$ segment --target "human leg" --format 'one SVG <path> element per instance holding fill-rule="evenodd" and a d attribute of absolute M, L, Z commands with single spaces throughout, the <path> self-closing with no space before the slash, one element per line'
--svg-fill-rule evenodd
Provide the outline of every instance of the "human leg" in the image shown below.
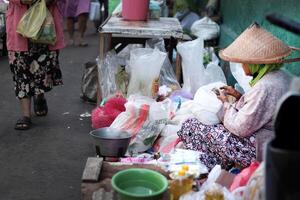
<path fill-rule="evenodd" d="M 78 18 L 79 34 L 80 34 L 79 41 L 79 46 L 85 46 L 89 45 L 84 41 L 84 38 L 87 26 L 88 14 L 89 13 L 83 13 L 79 15 Z"/>
<path fill-rule="evenodd" d="M 67 22 L 67 29 L 69 37 L 69 45 L 73 45 L 74 43 L 74 35 L 75 25 L 74 18 L 72 17 L 67 17 L 66 24 Z"/>
<path fill-rule="evenodd" d="M 30 97 L 26 97 L 26 98 L 19 99 L 20 104 L 21 112 L 22 117 L 19 119 L 18 120 L 15 126 L 15 129 L 18 130 L 28 130 L 30 128 L 31 124 L 31 99 Z"/>

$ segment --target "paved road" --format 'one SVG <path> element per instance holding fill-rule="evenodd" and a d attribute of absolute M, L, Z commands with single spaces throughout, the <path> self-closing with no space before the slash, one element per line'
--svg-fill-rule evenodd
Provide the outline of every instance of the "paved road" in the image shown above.
<path fill-rule="evenodd" d="M 98 52 L 98 38 L 94 29 L 90 29 L 86 36 L 89 43 L 89 47 L 68 47 L 61 52 L 60 60 L 64 78 L 64 86 L 56 88 L 47 94 L 49 108 L 49 112 L 48 116 L 43 118 L 33 117 L 34 127 L 30 130 L 25 132 L 15 131 L 14 126 L 16 120 L 19 116 L 19 111 L 18 102 L 14 96 L 12 78 L 8 67 L 6 58 L 0 58 L 0 89 L 1 93 L 0 100 L 0 200 L 80 200 L 80 182 L 82 173 L 87 157 L 94 155 L 94 151 L 92 141 L 88 135 L 91 128 L 90 118 L 80 118 L 80 114 L 91 111 L 94 107 L 81 101 L 79 97 L 80 93 L 80 82 L 84 63 L 95 59 Z"/>

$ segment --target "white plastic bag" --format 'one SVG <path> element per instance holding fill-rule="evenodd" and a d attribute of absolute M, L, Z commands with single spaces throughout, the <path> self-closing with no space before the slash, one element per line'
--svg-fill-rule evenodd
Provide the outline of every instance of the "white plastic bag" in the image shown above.
<path fill-rule="evenodd" d="M 174 71 L 171 63 L 167 55 L 166 58 L 160 72 L 159 83 L 160 81 L 160 86 L 166 86 L 172 89 L 173 90 L 181 89 L 180 85 L 177 80 L 176 75 Z M 150 39 L 146 41 L 146 48 L 154 48 L 152 49 L 158 48 L 160 51 L 165 52 L 166 52 L 164 39 L 160 38 L 153 38 L 155 39 Z"/>
<path fill-rule="evenodd" d="M 217 82 L 221 82 L 225 84 L 227 83 L 226 78 L 223 71 L 220 66 L 219 66 L 213 62 L 210 62 L 207 66 L 205 70 L 205 75 L 207 80 L 207 84 Z"/>
<path fill-rule="evenodd" d="M 100 20 L 100 3 L 98 2 L 91 2 L 90 5 L 89 20 L 93 21 Z"/>
<path fill-rule="evenodd" d="M 203 59 L 203 53 L 204 43 L 203 41 L 200 37 L 199 39 L 183 43 L 181 43 L 177 45 L 177 49 L 182 58 L 182 62 L 183 80 L 184 84 L 183 86 L 183 90 L 190 92 L 194 95 L 198 88 L 199 88 L 206 83 L 206 80 L 204 76 L 203 77 L 204 72 Z"/>
<path fill-rule="evenodd" d="M 209 17 L 205 17 L 201 19 L 196 21 L 195 21 L 191 27 L 191 33 L 197 37 L 201 37 L 204 40 L 208 40 L 213 39 L 218 37 L 220 32 L 220 28 L 218 24 L 210 19 Z"/>
<path fill-rule="evenodd" d="M 166 53 L 162 52 L 157 49 L 142 48 L 138 48 L 131 51 L 130 58 L 129 67 L 130 65 L 131 76 L 128 89 L 128 95 L 135 94 L 139 94 L 145 96 L 152 97 L 156 97 L 158 91 L 159 83 L 159 76 L 161 68 L 166 58 Z"/>
<path fill-rule="evenodd" d="M 136 95 L 134 95 L 129 97 L 128 101 L 125 105 L 126 111 L 120 114 L 114 121 L 110 127 L 129 132 L 132 136 L 130 144 L 128 150 L 129 153 L 136 153 L 143 152 L 151 148 L 155 141 L 158 136 L 166 125 L 167 121 L 170 119 L 170 115 L 172 108 L 172 104 L 171 100 L 167 99 L 162 102 L 155 102 L 153 99 Z"/>
<path fill-rule="evenodd" d="M 230 69 L 232 74 L 240 86 L 241 86 L 245 93 L 251 89 L 251 87 L 249 83 L 252 79 L 252 77 L 250 76 L 245 75 L 244 71 L 240 63 L 236 63 L 230 62 Z"/>
<path fill-rule="evenodd" d="M 201 122 L 207 125 L 212 125 L 220 123 L 220 121 L 217 115 L 222 106 L 222 102 L 218 99 L 216 94 L 212 91 L 213 88 L 217 88 L 217 89 L 223 86 L 225 86 L 225 84 L 221 82 L 216 82 L 204 86 L 198 89 L 198 90 L 195 95 L 194 100 L 194 102 L 199 106 L 193 106 L 192 110 L 193 109 L 197 109 L 197 112 L 195 112 L 196 116 L 197 119 Z"/>

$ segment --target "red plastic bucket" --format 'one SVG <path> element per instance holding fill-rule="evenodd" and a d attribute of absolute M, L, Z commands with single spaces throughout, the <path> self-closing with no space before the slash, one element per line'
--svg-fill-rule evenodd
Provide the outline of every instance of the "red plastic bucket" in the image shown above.
<path fill-rule="evenodd" d="M 147 20 L 148 17 L 149 5 L 150 0 L 122 0 L 122 16 L 124 20 L 139 21 L 143 21 Z"/>

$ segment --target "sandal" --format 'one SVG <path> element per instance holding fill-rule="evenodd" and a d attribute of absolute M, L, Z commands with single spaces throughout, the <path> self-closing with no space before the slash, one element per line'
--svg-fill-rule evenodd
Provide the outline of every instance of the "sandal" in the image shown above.
<path fill-rule="evenodd" d="M 15 126 L 15 129 L 18 130 L 27 130 L 31 128 L 31 123 L 32 125 L 30 117 L 25 116 L 19 119 L 18 120 Z"/>
<path fill-rule="evenodd" d="M 46 116 L 48 112 L 48 109 L 47 102 L 43 95 L 39 95 L 36 97 L 34 97 L 34 111 L 37 116 Z"/>

